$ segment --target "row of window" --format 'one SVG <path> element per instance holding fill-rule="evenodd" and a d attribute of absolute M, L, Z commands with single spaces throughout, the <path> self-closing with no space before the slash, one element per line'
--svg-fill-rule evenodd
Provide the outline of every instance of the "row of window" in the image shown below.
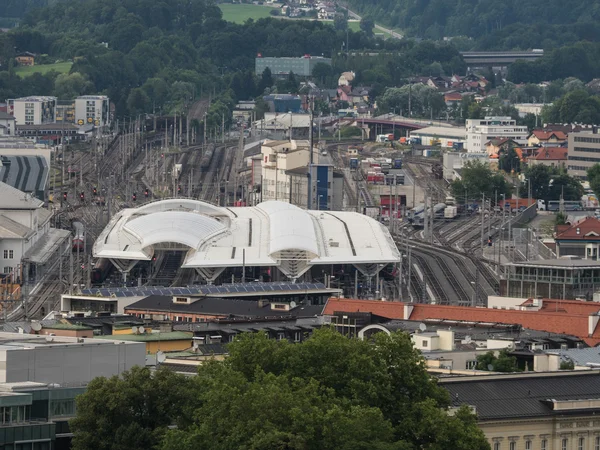
<path fill-rule="evenodd" d="M 600 138 L 596 138 L 582 137 L 575 136 L 574 139 L 575 142 L 595 143 L 600 143 Z"/>
<path fill-rule="evenodd" d="M 600 157 L 583 157 L 573 156 L 569 155 L 568 158 L 569 161 L 573 160 L 578 161 L 595 162 L 593 163 L 600 162 Z"/>
<path fill-rule="evenodd" d="M 586 450 L 586 437 L 578 437 L 577 440 L 577 450 Z M 548 440 L 543 438 L 540 442 L 539 450 L 549 450 Z M 564 437 L 561 441 L 561 450 L 569 450 L 569 439 Z M 524 450 L 533 450 L 533 444 L 531 440 L 525 440 Z M 518 450 L 517 441 L 509 441 L 509 450 Z M 600 450 L 600 437 L 595 437 L 594 444 L 594 450 Z M 493 445 L 493 450 L 501 450 L 501 443 L 496 441 Z"/>
<path fill-rule="evenodd" d="M 574 152 L 581 152 L 592 153 L 596 153 L 600 154 L 600 148 L 593 148 L 579 147 L 575 147 L 573 148 Z"/>
<path fill-rule="evenodd" d="M 586 166 L 583 166 L 569 165 L 567 166 L 568 170 L 570 170 L 587 171 L 587 169 L 590 167 Z"/>
<path fill-rule="evenodd" d="M 3 273 L 5 274 L 9 274 L 13 272 L 13 267 L 11 266 L 4 266 L 3 269 Z"/>
<path fill-rule="evenodd" d="M 14 257 L 14 251 L 12 250 L 5 250 L 4 249 L 3 254 L 4 259 L 13 259 Z"/>

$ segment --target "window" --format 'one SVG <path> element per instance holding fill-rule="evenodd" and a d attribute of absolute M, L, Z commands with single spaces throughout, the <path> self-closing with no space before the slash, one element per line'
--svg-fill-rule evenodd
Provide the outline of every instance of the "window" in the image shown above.
<path fill-rule="evenodd" d="M 594 450 L 600 450 L 600 436 L 597 436 L 595 439 L 595 443 Z"/>
<path fill-rule="evenodd" d="M 568 450 L 568 439 L 563 437 L 561 445 L 561 450 Z"/>
<path fill-rule="evenodd" d="M 578 442 L 578 450 L 584 450 L 585 446 L 585 438 L 583 437 L 579 437 Z"/>
<path fill-rule="evenodd" d="M 509 444 L 509 450 L 516 450 L 516 441 L 511 441 Z"/>
<path fill-rule="evenodd" d="M 8 250 L 4 250 L 3 255 L 4 259 L 8 259 Z"/>
<path fill-rule="evenodd" d="M 301 340 L 301 332 L 297 331 L 294 334 L 294 342 L 300 342 Z"/>
<path fill-rule="evenodd" d="M 493 450 L 500 450 L 500 442 L 494 442 L 493 446 Z"/>
<path fill-rule="evenodd" d="M 466 364 L 466 368 L 467 370 L 471 370 L 475 369 L 477 365 L 477 361 L 475 360 L 468 360 Z"/>
<path fill-rule="evenodd" d="M 3 269 L 3 273 L 5 274 L 9 274 L 12 273 L 13 269 L 11 266 L 5 266 Z"/>
<path fill-rule="evenodd" d="M 423 340 L 422 343 L 422 347 L 426 347 L 428 346 L 428 342 L 427 340 Z"/>
<path fill-rule="evenodd" d="M 546 439 L 542 439 L 541 441 L 540 450 L 547 450 L 547 441 Z"/>
<path fill-rule="evenodd" d="M 526 440 L 525 443 L 525 450 L 532 450 L 532 441 L 530 440 Z"/>
<path fill-rule="evenodd" d="M 14 252 L 13 250 L 9 250 L 8 253 L 8 259 L 13 259 L 14 257 Z"/>

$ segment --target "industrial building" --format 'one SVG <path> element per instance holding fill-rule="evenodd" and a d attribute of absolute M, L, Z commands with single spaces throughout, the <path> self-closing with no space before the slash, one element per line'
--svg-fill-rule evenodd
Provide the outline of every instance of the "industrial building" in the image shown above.
<path fill-rule="evenodd" d="M 29 334 L 0 332 L 0 450 L 29 449 L 63 449 L 70 448 L 71 433 L 67 422 L 76 415 L 75 398 L 85 392 L 86 386 L 92 379 L 101 376 L 109 377 L 120 374 L 134 366 L 145 366 L 145 344 L 120 341 L 110 341 Z"/>
<path fill-rule="evenodd" d="M 444 152 L 443 157 L 443 178 L 448 181 L 452 181 L 456 179 L 460 178 L 460 170 L 468 161 L 480 161 L 486 163 L 489 161 L 489 157 L 488 153 L 484 151 L 485 152 Z"/>
<path fill-rule="evenodd" d="M 48 164 L 45 158 L 41 156 L 12 156 L 0 156 L 0 180 L 5 183 L 25 193 L 31 194 L 38 199 L 44 201 L 46 200 L 46 190 L 48 186 L 49 176 L 49 169 Z"/>
<path fill-rule="evenodd" d="M 303 210 L 291 204 L 278 201 L 267 201 L 253 207 L 226 208 L 191 199 L 171 199 L 152 202 L 137 208 L 130 208 L 119 211 L 100 234 L 93 247 L 94 258 L 109 258 L 125 277 L 139 261 L 151 261 L 156 252 L 164 250 L 181 252 L 184 256 L 182 268 L 193 269 L 207 281 L 213 282 L 227 269 L 263 268 L 272 274 L 271 267 L 290 280 L 298 280 L 313 267 L 327 269 L 337 266 L 352 266 L 369 279 L 375 277 L 384 266 L 400 262 L 400 254 L 387 228 L 372 218 L 351 212 Z"/>
<path fill-rule="evenodd" d="M 439 145 L 446 148 L 452 148 L 466 144 L 467 134 L 465 129 L 461 127 L 445 127 L 431 126 L 422 129 L 411 131 L 409 136 L 412 138 L 421 138 L 421 144 L 425 146 L 432 146 Z"/>
<path fill-rule="evenodd" d="M 469 152 L 479 153 L 485 151 L 485 144 L 493 138 L 506 138 L 511 139 L 521 145 L 526 145 L 529 134 L 528 126 L 518 126 L 515 120 L 510 117 L 500 117 L 490 116 L 483 119 L 466 119 L 466 131 L 467 139 L 465 148 Z"/>
<path fill-rule="evenodd" d="M 50 96 L 32 96 L 15 99 L 11 99 L 7 100 L 7 105 L 8 113 L 15 117 L 16 121 L 16 125 L 41 125 L 56 122 L 56 112 L 57 98 Z"/>
<path fill-rule="evenodd" d="M 328 58 L 316 56 L 306 55 L 302 57 L 264 57 L 259 54 L 255 59 L 255 72 L 259 77 L 264 71 L 268 67 L 274 76 L 285 76 L 292 72 L 296 75 L 301 76 L 311 76 L 315 65 L 320 63 L 329 65 L 331 66 L 332 60 Z"/>

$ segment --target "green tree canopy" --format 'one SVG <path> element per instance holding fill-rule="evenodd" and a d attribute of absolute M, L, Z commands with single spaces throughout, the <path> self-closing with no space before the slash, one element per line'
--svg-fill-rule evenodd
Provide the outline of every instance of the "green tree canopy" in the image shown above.
<path fill-rule="evenodd" d="M 600 198 L 600 164 L 595 164 L 590 168 L 588 169 L 587 174 L 587 178 L 590 184 L 591 188 L 597 197 Z"/>
<path fill-rule="evenodd" d="M 372 35 L 374 30 L 375 24 L 374 20 L 370 17 L 368 16 L 364 16 L 360 21 L 360 29 L 366 33 L 368 35 Z"/>
<path fill-rule="evenodd" d="M 54 93 L 58 98 L 66 100 L 71 100 L 81 95 L 91 93 L 94 85 L 85 76 L 80 73 L 75 72 L 70 74 L 59 74 L 55 81 Z"/>
<path fill-rule="evenodd" d="M 229 346 L 230 356 L 224 361 L 208 361 L 199 368 L 198 376 L 184 379 L 159 371 L 155 379 L 147 374 L 147 369 L 136 369 L 120 378 L 95 380 L 78 401 L 77 418 L 71 422 L 75 435 L 74 450 L 93 448 L 103 450 L 154 448 L 165 450 L 192 450 L 208 448 L 216 450 L 261 449 L 378 450 L 448 449 L 459 450 L 489 450 L 489 444 L 477 426 L 475 417 L 465 406 L 452 415 L 448 414 L 449 396 L 426 371 L 422 355 L 413 347 L 409 334 L 400 332 L 389 335 L 381 333 L 370 342 L 347 338 L 329 328 L 320 330 L 300 344 L 271 340 L 261 333 L 242 335 Z M 178 426 L 165 432 L 165 427 L 171 424 Z"/>
<path fill-rule="evenodd" d="M 513 146 L 510 145 L 500 149 L 499 154 L 499 164 L 498 162 L 499 169 L 509 174 L 513 172 L 520 173 L 521 162 L 519 157 Z"/>
<path fill-rule="evenodd" d="M 491 170 L 488 164 L 480 161 L 469 161 L 464 166 L 461 172 L 461 178 L 452 182 L 451 186 L 451 190 L 455 198 L 464 200 L 466 195 L 468 199 L 480 199 L 484 193 L 487 198 L 495 198 L 496 193 L 499 197 L 504 194 L 508 199 L 512 190 L 510 185 L 501 173 L 495 172 Z"/>
<path fill-rule="evenodd" d="M 509 355 L 507 350 L 501 350 L 497 355 L 492 351 L 477 356 L 477 370 L 501 372 L 517 372 L 521 371 L 518 367 L 516 357 Z"/>

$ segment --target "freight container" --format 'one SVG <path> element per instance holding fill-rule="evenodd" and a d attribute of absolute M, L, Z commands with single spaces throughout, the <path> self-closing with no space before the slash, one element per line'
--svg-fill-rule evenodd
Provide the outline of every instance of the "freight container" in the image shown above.
<path fill-rule="evenodd" d="M 455 219 L 458 213 L 458 208 L 455 206 L 447 206 L 444 210 L 444 218 L 448 220 L 452 220 Z"/>

